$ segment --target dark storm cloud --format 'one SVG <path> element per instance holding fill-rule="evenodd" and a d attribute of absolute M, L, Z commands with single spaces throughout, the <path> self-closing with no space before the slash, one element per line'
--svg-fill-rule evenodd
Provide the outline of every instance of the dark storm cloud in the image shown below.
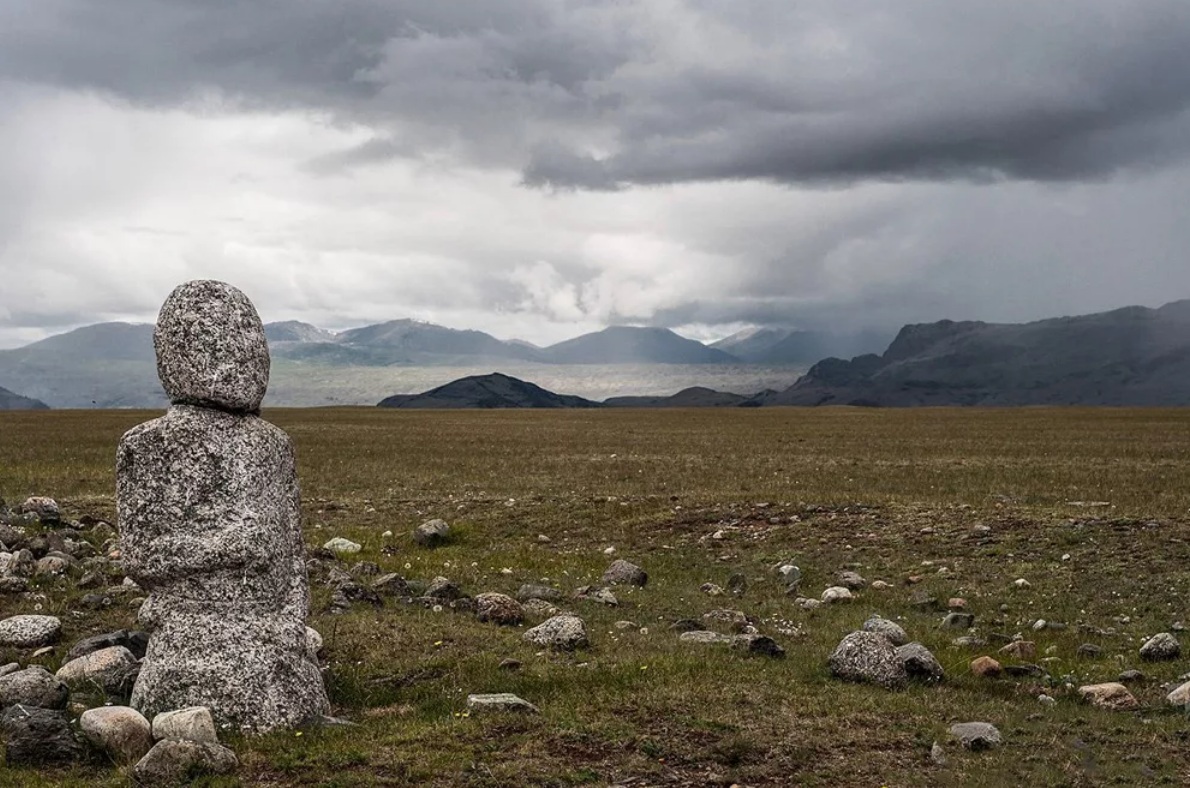
<path fill-rule="evenodd" d="M 866 179 L 1065 180 L 1107 177 L 1123 169 L 1154 167 L 1185 156 L 1190 145 L 1190 5 L 1181 0 L 1063 0 L 966 5 L 936 0 L 907 0 L 894 5 L 766 0 L 744 3 L 644 0 L 638 3 L 525 0 L 251 0 L 43 0 L 0 5 L 0 78 L 101 91 L 138 103 L 169 104 L 198 100 L 210 91 L 248 107 L 303 108 L 374 129 L 377 141 L 310 165 L 324 172 L 386 157 L 445 150 L 473 164 L 520 169 L 528 185 L 602 189 L 696 181 L 759 179 L 783 183 L 853 182 Z"/>

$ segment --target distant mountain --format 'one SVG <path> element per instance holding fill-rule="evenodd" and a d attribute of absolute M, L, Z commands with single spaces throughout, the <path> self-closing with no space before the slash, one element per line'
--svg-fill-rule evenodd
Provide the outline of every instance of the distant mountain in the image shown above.
<path fill-rule="evenodd" d="M 304 343 L 327 342 L 333 342 L 336 337 L 335 333 L 301 321 L 283 321 L 264 324 L 265 335 L 271 345 L 286 342 Z"/>
<path fill-rule="evenodd" d="M 543 359 L 552 363 L 579 364 L 653 363 L 660 364 L 703 364 L 738 363 L 738 359 L 732 355 L 680 336 L 670 330 L 662 328 L 619 326 L 584 335 L 547 347 L 542 351 Z"/>
<path fill-rule="evenodd" d="M 0 410 L 41 410 L 48 409 L 49 406 L 38 400 L 22 396 L 15 393 L 4 388 L 0 387 Z"/>
<path fill-rule="evenodd" d="M 881 406 L 958 405 L 1089 405 L 1190 406 L 1190 301 L 1180 301 L 1156 309 L 1129 307 L 1110 312 L 1017 324 L 941 321 L 936 323 L 905 326 L 882 355 L 862 355 L 847 361 L 835 358 L 822 360 L 788 390 L 761 398 L 758 405 L 851 404 Z"/>
<path fill-rule="evenodd" d="M 456 362 L 461 359 L 513 359 L 525 361 L 540 361 L 540 351 L 521 343 L 505 342 L 482 332 L 471 330 L 457 330 L 419 321 L 404 319 L 344 331 L 335 336 L 334 343 L 361 352 L 376 363 L 435 363 Z"/>
<path fill-rule="evenodd" d="M 731 407 L 739 405 L 751 398 L 736 394 L 716 391 L 705 387 L 690 387 L 670 396 L 661 397 L 635 396 L 614 397 L 603 401 L 605 407 L 623 407 L 646 408 L 671 407 L 681 408 L 690 407 Z"/>
<path fill-rule="evenodd" d="M 866 331 L 854 333 L 838 333 L 815 331 L 794 330 L 782 328 L 752 328 L 737 333 L 715 343 L 711 347 L 727 352 L 748 363 L 767 364 L 811 364 L 826 357 L 837 356 L 852 356 L 876 351 L 888 344 L 888 336 L 875 331 Z"/>
<path fill-rule="evenodd" d="M 588 408 L 599 407 L 598 403 L 578 397 L 555 394 L 531 383 L 499 373 L 466 377 L 420 394 L 391 396 L 381 401 L 377 406 L 392 408 L 438 409 L 570 408 Z"/>

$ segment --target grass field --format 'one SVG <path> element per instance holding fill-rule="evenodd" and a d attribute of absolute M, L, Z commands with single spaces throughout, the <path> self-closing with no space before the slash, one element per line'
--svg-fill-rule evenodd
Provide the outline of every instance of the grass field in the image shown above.
<path fill-rule="evenodd" d="M 934 410 L 782 409 L 677 411 L 437 412 L 330 409 L 267 411 L 297 444 L 307 540 L 312 547 L 340 535 L 364 544 L 360 559 L 418 581 L 444 574 L 472 595 L 544 581 L 568 593 L 600 579 L 609 546 L 650 573 L 645 589 L 616 589 L 618 609 L 575 599 L 564 604 L 587 621 L 592 647 L 569 656 L 541 654 L 520 639 L 523 629 L 480 624 L 471 615 L 399 603 L 329 615 L 330 589 L 315 581 L 313 626 L 327 639 L 326 677 L 337 712 L 361 727 L 229 740 L 243 763 L 238 776 L 207 785 L 282 786 L 655 786 L 1190 785 L 1190 725 L 1183 711 L 1165 705 L 1163 686 L 1190 670 L 1186 660 L 1141 664 L 1136 652 L 1144 638 L 1190 619 L 1190 411 L 1093 409 Z M 114 517 L 113 453 L 121 432 L 155 414 L 113 411 L 0 413 L 0 493 L 13 505 L 31 493 L 56 497 L 68 516 Z M 825 662 L 836 643 L 875 611 L 895 620 L 939 657 L 950 677 L 944 685 L 892 692 L 830 679 Z M 968 662 L 1000 647 L 958 648 L 938 625 L 943 613 L 913 607 L 909 595 L 923 589 L 940 598 L 966 597 L 979 635 L 1022 633 L 1035 642 L 1049 678 L 983 680 L 970 674 Z M 0 596 L 0 615 L 48 611 L 65 621 L 63 647 L 40 661 L 53 670 L 70 644 L 84 636 L 136 624 L 131 606 L 81 612 L 70 580 L 42 581 L 30 596 Z M 717 608 L 741 609 L 788 651 L 783 661 L 679 642 L 669 623 Z M 802 594 L 816 598 L 844 568 L 892 584 L 887 590 L 863 589 L 852 603 L 805 612 L 796 608 L 771 567 L 785 560 L 803 569 Z M 1147 680 L 1132 687 L 1143 707 L 1135 712 L 1108 712 L 1080 703 L 1074 686 L 1113 679 L 1127 667 L 1143 669 Z M 119 769 L 99 766 L 41 773 L 0 768 L 0 786 L 113 786 L 126 784 Z M 1005 735 L 1001 749 L 973 754 L 947 744 L 948 765 L 934 765 L 928 754 L 950 723 L 990 721 Z M 468 692 L 514 692 L 542 709 L 532 717 L 465 715 Z M 429 517 L 443 517 L 454 527 L 451 544 L 432 551 L 414 546 L 409 531 Z M 748 578 L 745 593 L 711 598 L 698 589 L 737 572 Z M 1063 630 L 1031 631 L 1036 618 L 1067 623 Z M 1104 649 L 1095 659 L 1075 656 L 1086 641 Z M 497 669 L 505 657 L 524 663 L 518 672 Z M 1048 707 L 1035 700 L 1045 690 L 1059 701 Z M 0 653 L 0 662 L 29 656 Z"/>

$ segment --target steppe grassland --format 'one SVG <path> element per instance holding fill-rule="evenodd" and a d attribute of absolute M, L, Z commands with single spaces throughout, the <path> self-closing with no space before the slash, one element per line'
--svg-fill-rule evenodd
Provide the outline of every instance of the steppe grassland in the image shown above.
<path fill-rule="evenodd" d="M 297 444 L 309 544 L 342 535 L 365 545 L 359 558 L 420 581 L 445 574 L 469 592 L 509 591 L 546 577 L 566 592 L 599 579 L 609 545 L 650 572 L 647 588 L 618 592 L 619 609 L 578 601 L 566 605 L 588 621 L 593 647 L 573 656 L 540 656 L 512 630 L 480 624 L 469 616 L 394 603 L 330 617 L 328 588 L 316 585 L 314 626 L 326 635 L 329 683 L 340 714 L 362 723 L 362 728 L 232 741 L 244 764 L 236 780 L 244 785 L 602 785 L 637 777 L 633 785 L 1004 785 L 1026 780 L 1045 785 L 1181 784 L 1190 779 L 1186 718 L 1163 704 L 1162 684 L 1187 672 L 1187 659 L 1157 666 L 1138 663 L 1140 640 L 1186 617 L 1190 444 L 1190 412 L 1175 410 L 1059 409 L 885 411 L 860 409 L 801 410 L 408 412 L 338 409 L 266 411 Z M 121 431 L 153 415 L 143 412 L 0 413 L 0 492 L 12 502 L 34 492 L 58 497 L 69 515 L 114 516 L 112 456 Z M 900 619 L 910 635 L 935 651 L 952 678 L 945 685 L 892 693 L 830 680 L 824 663 L 835 643 L 873 612 Z M 980 652 L 951 647 L 936 614 L 911 607 L 909 593 L 923 589 L 940 598 L 967 597 L 980 634 L 1023 632 L 1035 640 L 1055 680 L 976 680 L 966 667 Z M 788 650 L 788 659 L 775 661 L 679 643 L 667 624 L 721 607 L 741 608 Z M 11 616 L 38 602 L 66 622 L 66 642 L 135 622 L 126 606 L 75 617 L 80 591 L 64 581 L 38 587 L 45 600 L 0 598 L 0 613 Z M 891 590 L 863 590 L 854 604 L 798 612 L 771 568 L 785 559 L 803 568 L 803 594 L 816 597 L 844 567 L 893 584 Z M 1145 708 L 1136 714 L 1087 708 L 1065 685 L 1112 679 L 1126 667 L 1140 667 L 1151 679 L 1134 689 Z M 1004 748 L 978 756 L 948 747 L 949 765 L 932 766 L 928 749 L 952 721 L 993 721 L 1006 736 Z M 464 717 L 467 692 L 513 691 L 542 708 L 539 718 Z M 47 775 L 0 769 L 2 785 L 120 785 L 119 772 L 99 768 Z M 432 552 L 414 547 L 408 531 L 434 515 L 455 526 L 453 543 Z M 750 581 L 741 597 L 707 597 L 698 588 L 738 571 Z M 1067 630 L 1030 632 L 1037 618 L 1069 623 Z M 1083 641 L 1104 647 L 1099 659 L 1075 658 Z M 519 672 L 496 668 L 506 656 L 524 662 Z M 1043 689 L 1059 699 L 1050 709 L 1035 700 Z M 1117 634 L 1079 632 L 1078 622 Z M 1014 590 L 1017 577 L 1028 577 L 1032 589 Z M 63 649 L 44 660 L 54 669 Z"/>

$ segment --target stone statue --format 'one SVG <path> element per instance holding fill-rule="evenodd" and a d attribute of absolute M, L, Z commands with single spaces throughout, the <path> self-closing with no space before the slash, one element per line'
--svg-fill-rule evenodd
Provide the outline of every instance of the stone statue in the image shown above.
<path fill-rule="evenodd" d="M 172 404 L 165 416 L 137 426 L 123 436 L 117 453 L 117 498 L 125 571 L 150 594 L 140 611 L 140 620 L 151 636 L 132 696 L 132 705 L 146 715 L 198 705 L 210 707 L 217 721 L 251 733 L 292 726 L 328 713 L 329 707 L 319 668 L 308 651 L 305 622 L 309 599 L 293 447 L 286 434 L 257 415 L 269 381 L 270 359 L 263 325 L 252 303 L 241 291 L 217 281 L 192 281 L 177 287 L 163 304 L 154 334 L 159 376 Z"/>

